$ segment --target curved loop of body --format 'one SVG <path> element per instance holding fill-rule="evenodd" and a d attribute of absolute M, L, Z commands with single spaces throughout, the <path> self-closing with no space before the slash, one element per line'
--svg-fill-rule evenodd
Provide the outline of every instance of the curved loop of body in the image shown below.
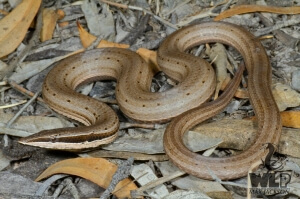
<path fill-rule="evenodd" d="M 191 110 L 179 116 L 172 121 L 167 128 L 164 135 L 164 146 L 167 154 L 174 164 L 188 173 L 201 178 L 209 179 L 213 179 L 213 174 L 223 180 L 238 178 L 247 175 L 248 170 L 254 162 L 258 161 L 268 154 L 262 149 L 264 144 L 268 143 L 277 144 L 279 141 L 281 133 L 281 121 L 280 114 L 270 88 L 271 82 L 271 67 L 266 53 L 259 40 L 246 30 L 236 25 L 225 23 L 207 23 L 197 25 L 191 28 L 201 30 L 201 43 L 218 42 L 232 46 L 239 51 L 243 58 L 248 74 L 248 90 L 251 102 L 258 121 L 258 129 L 256 134 L 256 138 L 253 143 L 248 149 L 241 153 L 232 157 L 216 158 L 207 157 L 194 153 L 187 149 L 182 140 L 184 133 L 197 124 L 216 114 L 221 109 L 225 107 L 226 97 L 224 95 L 225 100 L 217 100 L 206 105 Z M 181 31 L 191 31 L 188 27 Z"/>
<path fill-rule="evenodd" d="M 153 93 L 149 91 L 152 78 L 157 71 L 146 66 L 143 60 L 135 53 L 129 50 L 114 48 L 98 49 L 84 52 L 63 60 L 51 70 L 45 80 L 43 87 L 43 96 L 46 103 L 54 110 L 66 116 L 79 121 L 88 126 L 49 130 L 21 139 L 20 143 L 47 148 L 67 150 L 78 150 L 95 147 L 112 142 L 117 136 L 117 131 L 119 127 L 119 122 L 116 114 L 110 107 L 94 99 L 82 95 L 73 91 L 81 84 L 96 80 L 115 79 L 117 82 L 116 97 L 121 110 L 129 117 L 135 120 L 145 122 L 165 122 L 175 118 L 168 126 L 164 136 L 164 145 L 166 153 L 177 166 L 190 174 L 203 178 L 212 179 L 210 171 L 222 179 L 229 179 L 236 178 L 246 175 L 251 164 L 265 156 L 267 152 L 259 150 L 264 143 L 278 144 L 281 132 L 281 122 L 279 112 L 271 91 L 271 69 L 268 57 L 261 43 L 250 33 L 243 28 L 232 24 L 221 22 L 209 22 L 196 25 L 188 26 L 168 36 L 159 48 L 157 61 L 163 71 L 171 78 L 179 82 L 174 88 L 160 93 Z M 182 141 L 183 134 L 189 129 L 200 122 L 214 115 L 229 103 L 233 90 L 237 87 L 242 71 L 241 70 L 219 100 L 199 106 L 209 99 L 214 91 L 216 82 L 214 72 L 210 65 L 203 60 L 183 52 L 191 47 L 210 42 L 220 42 L 231 46 L 240 52 L 243 57 L 248 74 L 248 89 L 250 100 L 258 120 L 257 136 L 252 146 L 244 152 L 236 156 L 223 158 L 210 158 L 193 153 L 186 148 Z"/>

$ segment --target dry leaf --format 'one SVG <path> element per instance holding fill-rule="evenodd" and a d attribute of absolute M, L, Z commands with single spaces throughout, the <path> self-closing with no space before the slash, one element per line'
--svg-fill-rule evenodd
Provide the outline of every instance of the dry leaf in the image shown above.
<path fill-rule="evenodd" d="M 245 99 L 249 98 L 249 95 L 247 90 L 246 89 L 238 88 L 234 96 L 241 99 Z M 224 91 L 227 85 L 230 83 L 231 79 L 229 76 L 227 76 L 223 83 L 221 87 L 221 90 Z"/>
<path fill-rule="evenodd" d="M 45 8 L 43 11 L 43 26 L 42 28 L 40 37 L 42 42 L 52 39 L 53 32 L 54 32 L 56 24 L 58 19 L 62 17 L 62 14 L 58 14 L 57 11 L 52 8 Z"/>
<path fill-rule="evenodd" d="M 289 107 L 296 107 L 300 105 L 300 95 L 297 91 L 293 90 L 290 86 L 284 84 L 278 83 L 272 85 L 272 92 L 275 99 L 277 105 L 280 111 L 284 111 L 285 110 Z"/>
<path fill-rule="evenodd" d="M 202 179 L 189 175 L 184 175 L 186 176 L 181 176 L 180 178 L 172 179 L 171 184 L 180 189 L 189 190 L 199 191 L 207 193 L 221 192 L 225 192 L 227 191 L 219 182 L 215 181 L 211 181 Z M 163 162 L 155 162 L 155 164 L 159 169 L 164 177 L 170 176 L 171 175 L 181 170 L 169 161 L 165 161 Z"/>
<path fill-rule="evenodd" d="M 3 18 L 0 22 L 0 58 L 3 57 L 12 52 L 17 48 L 24 38 L 29 27 L 36 14 L 37 13 L 40 6 L 41 0 L 23 0 L 13 11 Z"/>
<path fill-rule="evenodd" d="M 300 128 L 300 111 L 283 111 L 285 112 L 280 112 L 280 114 L 282 122 L 282 126 L 287 127 L 296 128 Z M 257 119 L 254 115 L 253 117 L 247 118 L 248 119 L 254 121 Z"/>
<path fill-rule="evenodd" d="M 73 55 L 84 51 L 84 49 L 80 49 L 78 50 L 65 55 L 49 59 L 42 60 L 36 61 L 22 62 L 19 67 L 16 68 L 14 73 L 11 75 L 10 79 L 18 83 L 20 83 L 35 75 L 43 70 L 52 64 L 57 62 L 68 57 Z"/>
<path fill-rule="evenodd" d="M 104 3 L 105 4 L 102 3 L 98 6 L 100 6 L 100 13 L 99 11 L 99 7 L 97 7 L 97 1 L 83 1 L 82 6 L 81 4 L 81 9 L 85 17 L 86 22 L 90 33 L 97 36 L 100 36 L 105 39 L 110 41 L 114 41 L 115 39 L 116 31 L 115 26 L 114 17 L 111 10 L 109 5 Z"/>
<path fill-rule="evenodd" d="M 95 36 L 89 33 L 83 28 L 79 22 L 78 20 L 77 23 L 77 27 L 78 29 L 81 42 L 84 48 L 86 48 L 90 46 L 96 38 Z"/>
<path fill-rule="evenodd" d="M 4 111 L 0 109 L 0 134 L 4 133 L 9 135 L 16 136 L 25 137 L 41 131 L 43 130 L 57 128 L 69 127 L 73 127 L 74 125 L 70 122 L 53 117 L 33 116 L 19 116 L 17 120 L 8 128 L 6 126 L 7 122 L 16 114 L 7 113 L 4 113 Z"/>
<path fill-rule="evenodd" d="M 136 51 L 151 67 L 153 67 L 156 71 L 160 71 L 156 61 L 157 56 L 155 51 L 153 51 L 143 48 L 141 48 Z M 81 25 L 77 20 L 77 25 L 81 41 L 84 48 L 86 48 L 91 45 L 96 38 L 95 36 L 87 32 Z M 125 44 L 120 44 L 112 42 L 107 41 L 102 39 L 97 47 L 98 48 L 112 47 L 125 48 L 129 48 L 129 45 Z"/>
<path fill-rule="evenodd" d="M 164 153 L 163 140 L 163 135 L 166 128 L 161 128 L 155 130 L 150 133 L 146 134 L 140 134 L 136 133 L 135 135 L 126 135 L 119 137 L 117 141 L 101 148 L 111 151 L 124 151 L 140 153 L 149 154 L 160 154 Z M 213 139 L 211 136 L 204 136 L 196 132 L 188 131 L 184 136 L 184 142 L 187 147 L 192 151 L 197 152 L 209 149 L 210 148 L 216 146 L 221 143 L 222 140 L 218 138 Z M 144 144 L 147 143 L 147 145 Z"/>
<path fill-rule="evenodd" d="M 227 66 L 230 65 L 230 64 L 227 59 L 227 55 L 226 50 L 223 44 L 217 43 L 212 47 L 211 47 L 208 45 L 207 45 L 205 53 L 207 54 L 212 61 L 215 67 L 215 70 L 217 79 L 217 83 L 215 93 L 214 100 L 217 99 L 218 95 L 218 94 L 223 83 L 227 77 L 228 76 L 227 71 Z"/>
<path fill-rule="evenodd" d="M 161 70 L 158 65 L 157 62 L 157 53 L 158 52 L 147 49 L 143 48 L 139 48 L 136 52 L 145 60 L 147 64 L 151 66 L 156 72 L 161 71 Z"/>
<path fill-rule="evenodd" d="M 79 22 L 80 21 L 77 21 L 77 25 L 80 37 L 81 42 L 84 48 L 86 48 L 90 46 L 97 38 L 97 37 L 89 33 L 83 28 Z M 102 39 L 97 47 L 98 48 L 112 47 L 125 48 L 129 48 L 129 45 L 125 44 L 120 44 L 112 42 L 107 41 Z"/>
<path fill-rule="evenodd" d="M 285 111 L 280 113 L 282 121 L 282 125 L 286 127 L 299 128 L 300 128 L 300 111 Z"/>
<path fill-rule="evenodd" d="M 140 164 L 134 166 L 131 172 L 132 177 L 134 177 L 141 187 L 141 189 L 146 185 L 152 182 L 153 181 L 158 179 L 158 178 L 150 166 L 146 164 Z M 144 191 L 149 197 L 154 198 L 162 198 L 167 195 L 169 194 L 167 187 L 163 184 L 160 184 L 160 185 Z M 138 190 L 137 190 L 138 192 L 140 191 Z"/>
<path fill-rule="evenodd" d="M 125 44 L 120 44 L 112 42 L 107 41 L 105 40 L 101 40 L 97 47 L 98 48 L 112 47 L 123 48 L 129 48 L 129 45 Z"/>
<path fill-rule="evenodd" d="M 266 12 L 282 14 L 299 14 L 300 12 L 300 8 L 299 6 L 291 7 L 277 7 L 273 6 L 255 5 L 238 5 L 240 6 L 235 6 L 235 7 L 225 11 L 221 13 L 216 17 L 215 16 L 214 21 L 219 21 L 221 20 L 235 15 L 248 13 L 259 12 Z"/>
<path fill-rule="evenodd" d="M 224 141 L 218 146 L 221 148 L 227 148 L 239 150 L 243 150 L 251 145 L 252 142 L 255 137 L 257 129 L 256 122 L 249 120 L 230 119 L 222 119 L 217 121 L 200 125 L 193 129 L 194 132 L 198 132 L 209 137 L 216 138 L 220 138 Z M 300 130 L 298 129 L 287 128 L 283 128 L 278 147 L 278 152 L 282 154 L 289 155 L 295 157 L 300 157 L 300 142 L 297 140 L 300 140 Z"/>
<path fill-rule="evenodd" d="M 69 22 L 67 21 L 59 23 L 58 22 L 59 27 L 63 27 L 61 28 L 68 26 L 69 24 Z"/>
<path fill-rule="evenodd" d="M 100 158 L 75 158 L 61 161 L 54 164 L 44 171 L 35 181 L 39 181 L 52 175 L 61 173 L 79 176 L 95 183 L 101 187 L 106 188 L 109 186 L 112 177 L 117 170 L 117 166 L 104 159 Z M 137 186 L 133 183 L 131 179 L 127 178 L 118 183 L 115 190 L 123 189 L 114 193 L 118 198 L 130 197 L 130 191 L 137 189 Z"/>

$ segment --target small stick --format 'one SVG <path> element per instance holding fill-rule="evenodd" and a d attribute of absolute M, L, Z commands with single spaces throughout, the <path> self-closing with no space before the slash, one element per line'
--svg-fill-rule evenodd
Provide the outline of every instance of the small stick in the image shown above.
<path fill-rule="evenodd" d="M 149 172 L 145 173 L 132 181 L 119 188 L 119 189 L 111 193 L 110 196 L 113 194 L 114 194 L 119 191 L 126 187 L 130 184 L 134 183 L 135 182 L 144 176 L 148 174 L 148 173 Z M 138 198 L 137 196 L 136 198 Z"/>
<path fill-rule="evenodd" d="M 262 28 L 258 30 L 254 33 L 255 36 L 259 36 L 267 34 L 269 34 L 269 33 L 282 28 L 285 27 L 286 27 L 298 24 L 300 21 L 299 17 L 297 18 L 292 18 L 289 20 L 281 22 L 279 22 L 276 24 L 275 25 L 264 28 Z"/>
<path fill-rule="evenodd" d="M 232 182 L 227 181 L 227 182 L 222 181 L 221 179 L 216 176 L 212 170 L 208 167 L 206 168 L 208 169 L 211 176 L 215 181 L 221 184 L 226 185 L 236 186 L 238 187 L 247 188 L 247 185 L 240 184 Z"/>
<path fill-rule="evenodd" d="M 121 8 L 137 10 L 142 11 L 146 13 L 151 15 L 152 16 L 156 19 L 170 27 L 176 30 L 179 28 L 175 25 L 169 22 L 154 14 L 152 12 L 140 7 L 127 5 L 113 2 L 111 2 L 107 0 L 100 0 L 101 2 L 106 3 L 110 5 L 115 6 Z"/>
<path fill-rule="evenodd" d="M 106 0 L 100 0 L 101 2 L 114 6 L 121 8 L 127 9 L 130 7 L 128 5 L 117 3 Z"/>
<path fill-rule="evenodd" d="M 155 14 L 158 15 L 160 10 L 160 0 L 156 0 L 156 10 Z"/>
<path fill-rule="evenodd" d="M 227 4 L 228 0 L 224 0 L 224 1 L 219 3 L 214 6 L 203 12 L 201 12 L 198 14 L 194 16 L 191 16 L 181 21 L 176 25 L 179 26 L 184 26 L 188 24 L 197 19 L 205 18 L 206 17 L 211 16 L 215 16 L 219 15 L 215 13 L 212 11 L 218 6 L 223 4 Z"/>
<path fill-rule="evenodd" d="M 39 91 L 37 92 L 36 93 L 24 106 L 23 106 L 13 118 L 9 120 L 6 126 L 8 129 L 12 124 L 21 114 L 33 101 L 37 98 L 40 93 L 40 91 Z"/>
<path fill-rule="evenodd" d="M 26 96 L 30 98 L 34 96 L 36 94 L 26 89 L 18 84 L 14 81 L 12 80 L 8 80 L 8 84 L 14 89 Z M 38 97 L 37 100 L 42 103 L 44 104 L 44 100 L 40 97 Z"/>
<path fill-rule="evenodd" d="M 17 103 L 11 104 L 0 106 L 0 109 L 3 109 L 12 107 L 17 106 L 23 104 L 27 102 L 27 100 L 23 100 Z"/>
<path fill-rule="evenodd" d="M 186 174 L 185 172 L 181 171 L 177 171 L 167 176 L 162 177 L 152 181 L 145 185 L 135 190 L 131 191 L 131 195 L 134 197 L 136 197 L 144 194 L 143 192 L 150 189 L 162 184 L 171 180 L 178 177 L 183 175 Z"/>

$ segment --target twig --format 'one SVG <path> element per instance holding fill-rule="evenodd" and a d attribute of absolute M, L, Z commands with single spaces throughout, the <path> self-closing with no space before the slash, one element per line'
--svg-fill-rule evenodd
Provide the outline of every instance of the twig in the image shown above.
<path fill-rule="evenodd" d="M 203 18 L 210 16 L 217 16 L 218 14 L 211 12 L 213 11 L 215 7 L 213 7 L 209 9 L 194 16 L 189 17 L 183 20 L 178 23 L 177 22 L 177 26 L 184 26 L 190 23 L 195 20 Z"/>
<path fill-rule="evenodd" d="M 125 161 L 118 166 L 118 169 L 114 175 L 109 186 L 108 187 L 103 193 L 100 198 L 101 199 L 107 199 L 110 195 L 110 194 L 115 188 L 118 183 L 122 180 L 126 178 L 130 175 L 130 172 L 132 168 L 132 163 L 133 165 L 134 159 L 132 158 L 127 158 L 129 159 Z"/>
<path fill-rule="evenodd" d="M 6 126 L 8 128 L 10 127 L 13 122 L 17 119 L 28 106 L 37 98 L 40 93 L 40 91 L 38 91 L 23 107 L 19 110 L 17 114 L 15 114 L 13 118 L 9 120 Z"/>
<path fill-rule="evenodd" d="M 227 4 L 228 0 L 224 0 L 223 2 L 219 3 L 203 12 L 200 13 L 194 16 L 191 16 L 181 21 L 176 25 L 180 27 L 183 26 L 184 26 L 188 24 L 197 19 L 206 18 L 204 17 L 213 16 L 217 16 L 218 14 L 213 12 L 214 9 L 218 6 L 223 4 Z"/>
<path fill-rule="evenodd" d="M 157 16 L 160 10 L 160 0 L 156 0 L 156 11 L 155 13 Z"/>
<path fill-rule="evenodd" d="M 121 187 L 117 190 L 110 194 L 110 195 L 114 194 L 119 191 L 128 186 L 128 185 L 137 181 L 144 176 L 148 174 L 148 173 L 149 172 L 145 173 L 132 181 L 128 182 L 128 183 Z"/>
<path fill-rule="evenodd" d="M 271 32 L 275 30 L 277 30 L 281 28 L 290 26 L 298 24 L 300 21 L 300 17 L 295 17 L 297 18 L 292 18 L 289 20 L 281 22 L 278 23 L 273 26 L 268 27 L 264 28 L 262 28 L 258 30 L 255 32 L 255 36 L 259 36 L 270 33 Z"/>
<path fill-rule="evenodd" d="M 239 187 L 246 188 L 249 186 L 245 185 L 232 182 L 225 182 L 223 181 L 215 175 L 213 171 L 208 167 L 207 168 L 212 178 L 217 182 L 221 184 L 234 186 Z"/>
<path fill-rule="evenodd" d="M 195 56 L 199 56 L 203 50 L 204 49 L 204 45 L 203 44 L 199 46 L 195 53 Z"/>
<path fill-rule="evenodd" d="M 6 105 L 0 106 L 0 109 L 3 109 L 12 107 L 17 106 L 23 104 L 27 102 L 27 100 L 23 100 L 17 103 Z"/>
<path fill-rule="evenodd" d="M 131 194 L 133 198 L 135 198 L 144 194 L 143 192 L 150 189 L 162 184 L 171 180 L 178 177 L 183 175 L 187 173 L 183 172 L 184 171 L 178 171 L 166 176 L 162 177 L 152 181 L 145 185 L 135 190 L 131 191 Z"/>
<path fill-rule="evenodd" d="M 97 47 L 103 38 L 103 35 L 99 34 L 101 35 L 97 36 L 97 38 L 93 41 L 91 45 L 88 46 L 86 50 L 89 50 L 97 48 Z"/>
<path fill-rule="evenodd" d="M 42 2 L 40 6 L 37 18 L 36 27 L 36 29 L 33 34 L 27 46 L 21 51 L 19 55 L 15 57 L 10 61 L 8 66 L 0 75 L 0 79 L 4 78 L 7 79 L 11 76 L 12 73 L 18 65 L 20 63 L 25 59 L 29 52 L 32 47 L 38 43 L 43 23 L 42 21 L 43 1 Z"/>
<path fill-rule="evenodd" d="M 124 4 L 117 3 L 106 0 L 100 0 L 101 2 L 117 7 L 127 9 L 129 8 L 129 6 Z"/>
<path fill-rule="evenodd" d="M 273 31 L 272 31 L 277 39 L 283 43 L 285 45 L 289 47 L 294 49 L 297 45 L 299 43 L 299 39 L 298 39 L 287 34 L 281 30 L 275 30 Z M 270 20 L 260 13 L 255 14 L 260 18 L 263 24 L 268 27 L 273 25 L 273 24 Z"/>
<path fill-rule="evenodd" d="M 267 6 L 268 5 L 238 5 L 240 6 L 235 6 L 235 7 L 225 11 L 221 13 L 213 20 L 218 21 L 235 15 L 242 14 L 257 12 L 265 12 L 281 14 L 299 14 L 300 12 L 300 8 L 299 6 L 287 7 Z"/>
<path fill-rule="evenodd" d="M 221 12 L 222 12 L 228 9 L 228 8 L 233 0 L 228 0 L 226 4 L 225 2 L 225 5 L 222 7 Z"/>
<path fill-rule="evenodd" d="M 32 92 L 28 90 L 16 83 L 16 82 L 12 80 L 8 80 L 8 83 L 12 88 L 26 96 L 30 98 L 34 96 L 35 94 Z M 40 97 L 38 97 L 37 100 L 45 106 L 44 104 L 44 100 Z"/>
<path fill-rule="evenodd" d="M 62 182 L 65 186 L 63 190 L 63 191 L 68 190 L 72 195 L 74 199 L 80 199 L 79 193 L 76 187 L 72 181 L 71 177 L 67 177 L 69 178 L 64 179 L 64 181 Z"/>
<path fill-rule="evenodd" d="M 51 184 L 58 180 L 67 176 L 69 175 L 63 174 L 58 174 L 53 176 L 52 176 L 46 180 L 41 184 L 41 187 L 40 185 L 37 191 L 36 191 L 34 196 L 43 196 L 46 191 Z"/>
<path fill-rule="evenodd" d="M 127 5 L 113 2 L 106 0 L 100 0 L 101 2 L 106 3 L 110 5 L 115 6 L 121 8 L 136 10 L 142 11 L 148 14 L 149 14 L 159 21 L 176 30 L 179 28 L 175 25 L 169 22 L 154 14 L 152 12 L 141 7 Z"/>
<path fill-rule="evenodd" d="M 15 82 L 16 81 L 9 80 L 8 82 L 10 86 L 16 90 L 17 91 L 28 97 L 29 98 L 31 98 L 36 95 L 32 92 L 27 90 Z M 51 109 L 49 108 L 41 97 L 37 97 L 37 100 L 38 104 L 46 108 L 54 115 L 63 121 L 67 120 L 62 116 Z M 101 99 L 100 101 L 102 101 Z"/>
<path fill-rule="evenodd" d="M 52 197 L 57 198 L 63 191 L 67 189 L 67 190 L 71 191 L 70 192 L 73 196 L 73 198 L 77 199 L 81 198 L 79 196 L 79 194 L 76 188 L 72 182 L 71 177 L 67 177 L 69 178 L 65 178 L 56 189 L 52 196 Z"/>
<path fill-rule="evenodd" d="M 67 16 L 60 20 L 58 20 L 59 23 L 71 21 L 76 20 L 85 16 L 84 14 L 72 14 L 71 16 Z"/>

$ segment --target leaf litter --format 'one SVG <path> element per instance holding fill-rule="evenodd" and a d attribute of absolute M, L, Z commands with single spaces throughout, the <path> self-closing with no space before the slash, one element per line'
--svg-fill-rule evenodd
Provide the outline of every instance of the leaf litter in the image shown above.
<path fill-rule="evenodd" d="M 0 48 L 1 97 L 1 103 L 0 107 L 27 99 L 30 95 L 22 89 L 18 89 L 13 83 L 28 88 L 35 92 L 34 88 L 39 87 L 34 79 L 58 61 L 66 57 L 79 52 L 86 48 L 114 46 L 128 48 L 135 50 L 154 67 L 158 67 L 156 63 L 156 50 L 161 42 L 166 36 L 182 26 L 203 21 L 219 20 L 223 17 L 225 21 L 248 27 L 250 31 L 256 35 L 262 35 L 266 38 L 261 40 L 267 51 L 273 68 L 273 79 L 272 90 L 281 112 L 284 127 L 276 158 L 285 155 L 296 164 L 289 167 L 289 171 L 298 173 L 297 160 L 299 164 L 299 98 L 299 70 L 297 66 L 300 57 L 298 43 L 299 2 L 287 1 L 285 7 L 279 4 L 260 1 L 263 5 L 250 4 L 246 0 L 243 5 L 235 1 L 172 1 L 168 0 L 160 1 L 147 1 L 143 0 L 129 1 L 96 1 L 92 0 L 76 1 L 43 1 L 43 11 L 39 10 L 39 1 L 24 0 L 13 9 L 7 1 L 1 1 L 0 6 L 0 30 Z M 157 182 L 151 186 L 163 186 L 163 178 L 167 178 L 173 173 L 164 171 L 174 167 L 166 158 L 162 145 L 162 136 L 165 125 L 148 125 L 138 124 L 123 116 L 114 101 L 114 93 L 107 89 L 102 89 L 98 99 L 102 101 L 107 101 L 118 113 L 121 123 L 134 129 L 125 128 L 119 131 L 119 138 L 113 143 L 99 150 L 102 156 L 122 166 L 122 159 L 132 156 L 139 158 L 143 162 L 135 162 L 132 168 L 143 171 L 148 171 Z M 222 156 L 237 153 L 248 146 L 255 133 L 255 117 L 246 119 L 254 115 L 247 98 L 246 83 L 236 94 L 236 100 L 240 103 L 231 103 L 226 111 L 190 131 L 185 144 L 195 151 L 213 150 L 212 156 Z M 11 127 L 5 126 L 9 119 L 20 109 L 21 105 L 1 110 L 1 132 L 7 135 L 2 138 L 3 151 L 8 151 L 9 140 L 39 131 L 44 128 L 57 128 L 63 126 L 67 126 L 63 118 L 55 118 L 49 116 L 57 115 L 45 107 L 43 101 L 39 100 L 27 108 Z M 171 184 L 163 191 L 147 190 L 145 198 L 153 197 L 164 198 L 184 197 L 188 196 L 206 198 L 238 198 L 245 194 L 240 187 L 232 194 L 225 189 L 223 184 L 218 181 L 205 181 L 189 175 L 179 177 L 175 180 L 168 179 Z M 215 47 L 204 50 L 194 49 L 190 52 L 196 52 L 216 66 L 218 73 L 218 89 L 222 90 L 230 79 L 233 68 L 240 61 L 240 57 L 227 46 L 214 53 L 209 52 Z M 172 87 L 168 82 L 172 82 L 163 73 L 153 79 L 152 91 Z M 74 159 L 72 166 L 85 170 L 81 177 L 91 180 L 87 171 L 92 168 L 85 168 L 93 162 L 83 158 Z M 45 163 L 41 160 L 31 158 L 27 161 L 37 161 L 37 167 L 28 169 L 37 174 L 42 172 L 45 168 Z M 40 11 L 45 13 L 44 26 L 34 23 L 34 19 Z M 42 40 L 29 45 L 29 38 L 38 30 L 42 30 L 40 34 L 32 36 Z M 99 171 L 99 179 L 108 175 L 112 176 L 116 170 Z M 290 184 L 292 193 L 300 196 L 296 189 L 300 185 L 296 182 Z M 10 86 L 22 93 L 21 97 L 16 97 L 9 92 Z M 26 163 L 18 164 L 14 160 L 9 167 L 26 167 Z M 6 179 L 13 179 L 15 174 L 2 171 L 0 176 L 11 176 Z M 96 151 L 78 155 L 98 157 Z M 124 192 L 133 185 L 130 178 L 127 185 L 122 188 Z M 105 183 L 98 186 L 107 187 L 111 179 L 106 178 Z M 76 175 L 70 171 L 66 172 L 58 168 L 56 173 L 66 173 Z M 9 196 L 13 196 L 13 192 L 8 193 L 2 189 L 0 193 Z M 17 60 L 17 64 L 12 64 L 12 60 L 21 54 L 22 56 Z M 60 162 L 62 169 L 70 163 Z M 3 156 L 1 165 L 8 165 Z M 41 53 L 46 54 L 48 58 L 41 59 Z M 140 185 L 151 187 L 150 185 L 140 181 Z M 138 182 L 142 179 L 132 173 Z M 193 188 L 193 193 L 183 190 Z M 22 146 L 16 145 L 17 149 L 22 150 Z M 36 154 L 43 153 L 37 149 Z M 4 154 L 9 158 L 9 152 Z M 282 14 L 269 14 L 274 12 Z M 214 98 L 218 97 L 217 91 Z"/>

